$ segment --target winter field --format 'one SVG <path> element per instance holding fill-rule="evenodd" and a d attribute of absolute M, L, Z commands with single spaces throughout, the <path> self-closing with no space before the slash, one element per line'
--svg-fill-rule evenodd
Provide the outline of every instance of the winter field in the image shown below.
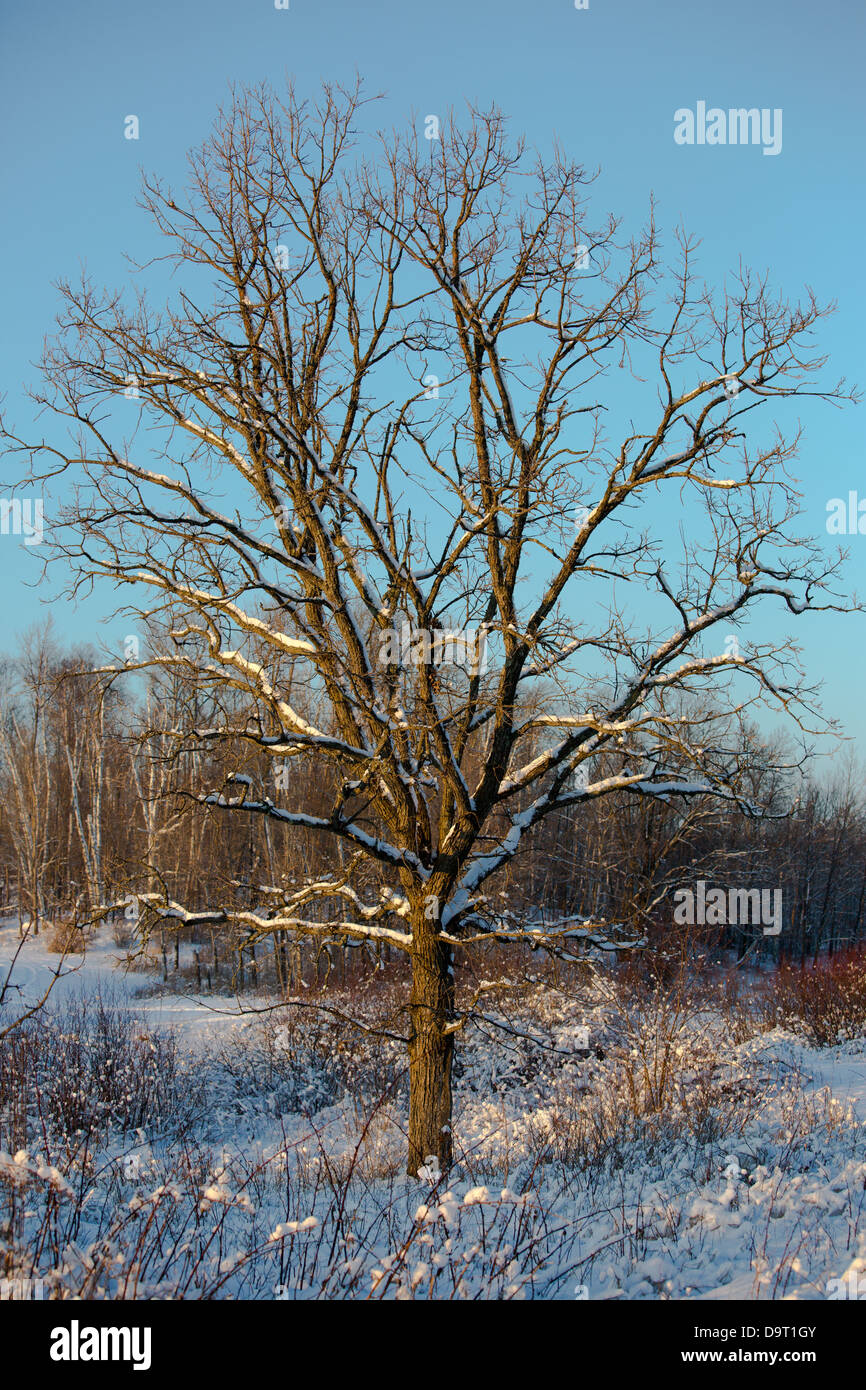
<path fill-rule="evenodd" d="M 866 983 L 863 958 L 838 959 L 806 973 L 738 970 L 691 951 L 687 967 L 659 952 L 638 965 L 612 969 L 599 962 L 537 969 L 490 954 L 484 980 L 458 980 L 458 994 L 483 992 L 484 1006 L 463 1034 L 455 1078 L 454 1167 L 442 1178 L 432 1163 L 420 1178 L 405 1176 L 407 1084 L 402 1043 L 386 1038 L 401 984 L 390 968 L 308 989 L 296 1003 L 227 987 L 196 995 L 183 967 L 164 982 L 157 968 L 128 970 L 109 926 L 91 935 L 85 954 L 68 955 L 46 1006 L 0 1042 L 0 1273 L 11 1296 L 40 1282 L 46 1299 L 286 1299 L 821 1300 L 866 1297 Z M 59 961 L 44 929 L 17 957 L 0 1024 L 42 995 Z M 16 920 L 0 927 L 0 981 L 5 977 L 19 942 Z M 375 1032 L 345 1026 L 349 1015 Z"/>

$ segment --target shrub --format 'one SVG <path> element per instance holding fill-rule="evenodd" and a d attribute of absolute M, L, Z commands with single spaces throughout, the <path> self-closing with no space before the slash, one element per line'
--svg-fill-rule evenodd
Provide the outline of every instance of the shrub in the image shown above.
<path fill-rule="evenodd" d="M 866 953 L 860 948 L 839 953 L 811 965 L 797 965 L 783 961 L 766 995 L 766 1022 L 804 1032 L 810 1040 L 821 1046 L 830 1046 L 862 1036 L 866 1030 Z"/>
<path fill-rule="evenodd" d="M 49 951 L 60 955 L 73 954 L 84 954 L 86 947 L 86 940 L 84 932 L 79 925 L 71 921 L 55 923 L 46 937 L 46 946 Z"/>
<path fill-rule="evenodd" d="M 40 1138 L 73 1148 L 113 1131 L 125 1133 L 147 1124 L 159 1127 L 188 1106 L 192 1097 L 188 1081 L 181 1077 L 175 1040 L 171 1034 L 150 1032 L 129 1012 L 124 1000 L 116 1006 L 111 999 L 99 994 L 94 998 L 73 999 L 24 1023 L 0 1043 L 0 1148 L 15 1152 Z"/>

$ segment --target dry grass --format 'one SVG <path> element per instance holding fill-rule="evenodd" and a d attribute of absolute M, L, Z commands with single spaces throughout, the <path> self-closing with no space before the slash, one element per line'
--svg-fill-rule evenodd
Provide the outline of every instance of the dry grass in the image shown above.
<path fill-rule="evenodd" d="M 77 923 L 70 921 L 60 921 L 54 923 L 46 934 L 45 941 L 47 950 L 58 955 L 78 954 L 83 955 L 86 950 L 87 941 L 84 931 Z"/>

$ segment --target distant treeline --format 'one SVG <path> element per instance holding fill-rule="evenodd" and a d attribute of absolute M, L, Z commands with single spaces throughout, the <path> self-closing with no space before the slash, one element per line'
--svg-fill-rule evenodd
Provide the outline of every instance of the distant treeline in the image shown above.
<path fill-rule="evenodd" d="M 302 757 L 276 763 L 241 740 L 208 742 L 208 727 L 231 720 L 240 729 L 247 715 L 241 693 L 233 709 L 163 673 L 135 689 L 132 677 L 92 674 L 98 663 L 90 653 L 62 654 L 44 634 L 36 634 L 0 674 L 0 880 L 4 910 L 34 923 L 84 923 L 132 893 L 159 893 L 191 909 L 248 905 L 266 917 L 286 891 L 310 878 L 347 870 L 348 854 L 335 863 L 333 846 L 315 830 L 283 825 L 259 814 L 229 815 L 199 799 L 214 792 L 237 797 L 245 784 L 251 797 L 327 815 L 336 797 L 330 767 Z M 725 888 L 782 890 L 782 927 L 778 937 L 731 924 L 708 934 L 720 945 L 744 954 L 807 959 L 866 938 L 866 810 L 856 764 L 847 762 L 833 781 L 819 782 L 783 770 L 779 750 L 765 747 L 749 772 L 751 801 L 771 814 L 757 818 L 736 804 L 704 798 L 663 800 L 620 793 L 586 802 L 547 820 L 515 861 L 488 882 L 491 919 L 554 919 L 577 914 L 675 933 L 674 890 L 699 881 Z M 284 983 L 299 960 L 282 933 L 272 945 L 277 977 Z M 375 893 L 370 867 L 352 865 L 353 884 Z M 244 941 L 225 940 L 222 959 L 236 959 Z M 221 952 L 209 931 L 208 970 Z M 187 927 L 181 939 L 197 940 Z"/>

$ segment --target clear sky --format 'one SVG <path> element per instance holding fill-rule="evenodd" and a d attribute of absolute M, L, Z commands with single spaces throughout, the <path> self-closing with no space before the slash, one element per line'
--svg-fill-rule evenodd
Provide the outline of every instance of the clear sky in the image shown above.
<path fill-rule="evenodd" d="M 579 11 L 572 0 L 443 0 L 431 4 L 394 0 L 295 0 L 279 11 L 272 0 L 74 0 L 23 4 L 2 0 L 0 43 L 3 304 L 0 369 L 8 415 L 22 433 L 33 434 L 33 413 L 22 391 L 57 309 L 56 278 L 77 275 L 83 263 L 99 284 L 121 285 L 127 280 L 124 252 L 142 260 L 159 248 L 149 223 L 136 204 L 140 168 L 182 180 L 186 150 L 204 137 L 229 84 L 293 78 L 302 94 L 314 95 L 323 79 L 351 82 L 356 72 L 388 98 L 376 124 L 397 124 L 466 103 L 496 104 L 532 142 L 547 148 L 554 135 L 579 162 L 603 169 L 592 200 L 596 221 L 613 210 L 637 233 L 654 194 L 659 225 L 669 233 L 680 222 L 702 241 L 701 270 L 717 281 L 742 258 L 795 299 L 805 284 L 838 305 L 838 315 L 823 324 L 820 345 L 831 357 L 829 373 L 866 384 L 862 326 L 866 319 L 864 256 L 864 8 L 853 0 L 664 0 L 593 0 Z M 865 501 L 864 406 L 838 410 L 805 402 L 798 411 L 806 430 L 799 466 L 806 530 L 825 536 L 826 502 L 854 491 Z M 866 752 L 865 617 L 808 617 L 793 625 L 811 675 L 825 679 L 824 703 Z M 674 112 L 701 102 L 709 108 L 754 107 L 783 111 L 779 154 L 765 155 L 760 146 L 679 146 L 674 139 Z M 6 601 L 0 610 L 0 651 L 14 652 L 17 635 L 44 615 L 49 589 L 27 587 L 40 574 L 39 548 L 0 534 L 0 576 Z M 117 646 L 123 620 L 110 623 L 111 595 L 103 591 L 76 608 L 52 604 L 59 636 Z M 865 592 L 866 535 L 852 535 L 846 583 Z M 139 140 L 124 139 L 124 118 L 139 117 Z M 13 476 L 6 460 L 0 494 Z"/>

